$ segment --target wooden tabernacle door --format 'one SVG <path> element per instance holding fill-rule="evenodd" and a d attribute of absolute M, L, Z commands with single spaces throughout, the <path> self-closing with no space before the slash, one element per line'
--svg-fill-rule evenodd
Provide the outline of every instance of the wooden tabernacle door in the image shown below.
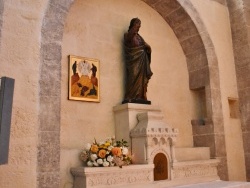
<path fill-rule="evenodd" d="M 155 156 L 154 161 L 154 166 L 155 164 L 154 173 L 154 181 L 163 180 L 169 179 L 168 178 L 168 161 L 166 157 L 163 153 L 159 153 Z"/>

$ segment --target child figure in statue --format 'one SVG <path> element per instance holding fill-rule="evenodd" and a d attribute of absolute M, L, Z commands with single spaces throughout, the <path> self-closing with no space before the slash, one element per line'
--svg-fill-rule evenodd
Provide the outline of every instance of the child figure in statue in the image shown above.
<path fill-rule="evenodd" d="M 141 21 L 137 18 L 133 18 L 130 23 L 130 25 L 127 33 L 124 34 L 124 43 L 125 55 L 126 71 L 127 75 L 126 80 L 126 88 L 124 100 L 122 103 L 134 103 L 151 104 L 151 102 L 147 100 L 147 96 L 146 95 L 148 83 L 149 80 L 153 74 L 150 67 L 151 59 L 151 48 L 138 33 L 141 26 Z"/>

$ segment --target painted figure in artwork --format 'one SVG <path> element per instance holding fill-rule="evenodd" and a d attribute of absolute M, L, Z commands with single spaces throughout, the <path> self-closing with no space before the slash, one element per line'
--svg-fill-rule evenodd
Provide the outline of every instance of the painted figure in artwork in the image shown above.
<path fill-rule="evenodd" d="M 150 67 L 151 59 L 151 48 L 138 33 L 141 26 L 141 22 L 139 18 L 134 18 L 130 21 L 130 25 L 128 31 L 124 35 L 124 48 L 125 52 L 126 74 L 126 78 L 125 95 L 123 103 L 127 103 L 131 102 L 134 103 L 151 104 L 151 102 L 147 100 L 147 96 L 146 95 L 147 91 L 148 83 L 150 79 L 153 74 Z"/>
<path fill-rule="evenodd" d="M 80 78 L 78 73 L 77 72 L 77 62 L 76 60 L 72 66 L 73 75 L 71 77 L 71 85 L 72 85 L 77 82 Z"/>
<path fill-rule="evenodd" d="M 92 63 L 92 65 L 88 62 L 84 60 L 85 61 L 80 61 L 78 64 L 76 60 L 72 66 L 73 74 L 71 77 L 71 96 L 74 97 L 78 97 L 97 98 L 98 92 L 98 79 L 96 76 L 97 71 L 98 71 L 96 66 Z"/>

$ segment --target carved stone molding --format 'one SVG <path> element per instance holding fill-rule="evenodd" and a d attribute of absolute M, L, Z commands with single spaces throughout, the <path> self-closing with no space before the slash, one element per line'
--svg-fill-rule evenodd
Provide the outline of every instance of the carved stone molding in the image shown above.
<path fill-rule="evenodd" d="M 213 176 L 217 176 L 217 167 L 219 163 L 219 160 L 215 159 L 212 159 L 204 161 L 199 161 L 193 162 L 195 161 L 189 162 L 179 162 L 173 163 L 173 168 L 172 166 L 173 172 L 173 179 L 178 179 L 194 177 Z"/>
<path fill-rule="evenodd" d="M 97 187 L 123 185 L 127 185 L 137 183 L 149 183 L 154 181 L 153 177 L 153 173 L 154 165 L 131 165 L 129 166 L 124 166 L 123 168 L 115 167 L 84 167 L 72 168 L 71 171 L 72 174 L 75 178 L 74 184 L 74 188 L 80 188 Z"/>
<path fill-rule="evenodd" d="M 178 129 L 173 128 L 163 121 L 164 117 L 160 110 L 159 111 L 151 112 L 150 111 L 142 113 L 137 114 L 138 124 L 131 130 L 130 134 L 132 141 L 132 153 L 134 157 L 134 162 L 141 164 L 148 164 L 153 163 L 154 158 L 157 153 L 162 153 L 165 155 L 169 162 L 175 161 L 175 153 L 174 148 L 176 140 L 178 133 Z"/>

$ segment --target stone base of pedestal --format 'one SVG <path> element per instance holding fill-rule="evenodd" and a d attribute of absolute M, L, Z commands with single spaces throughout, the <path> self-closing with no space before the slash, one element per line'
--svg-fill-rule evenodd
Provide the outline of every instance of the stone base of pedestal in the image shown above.
<path fill-rule="evenodd" d="M 183 185 L 193 183 L 202 183 L 202 182 L 219 180 L 217 173 L 217 167 L 220 161 L 215 159 L 210 159 L 210 155 L 209 148 L 178 148 L 176 153 L 175 150 L 175 144 L 178 131 L 165 123 L 163 120 L 163 115 L 158 107 L 149 105 L 135 104 L 128 103 L 114 107 L 116 126 L 115 133 L 116 139 L 120 140 L 123 139 L 127 140 L 132 149 L 131 152 L 133 156 L 133 165 L 125 166 L 121 168 L 117 167 L 86 167 L 72 168 L 71 172 L 74 177 L 74 188 L 92 188 L 117 187 L 122 188 L 132 187 L 136 188 L 140 187 L 145 188 L 151 185 L 155 185 L 155 187 L 165 187 L 173 185 Z"/>
<path fill-rule="evenodd" d="M 153 176 L 154 166 L 153 164 L 147 164 L 145 165 L 135 165 L 123 166 L 122 168 L 116 167 L 83 167 L 73 168 L 72 167 L 71 172 L 74 177 L 74 188 L 96 188 L 113 187 L 117 187 L 121 186 L 126 185 L 129 187 L 130 185 L 141 184 L 145 184 L 152 183 L 154 180 Z"/>
<path fill-rule="evenodd" d="M 130 132 L 138 123 L 137 115 L 140 113 L 151 112 L 161 112 L 159 106 L 150 105 L 131 103 L 125 103 L 127 104 L 118 105 L 114 107 L 113 108 L 114 113 L 115 117 L 115 136 L 117 140 L 121 140 L 123 139 L 127 141 L 128 141 L 129 146 L 131 146 L 131 143 Z"/>
<path fill-rule="evenodd" d="M 182 180 L 190 178 L 197 178 L 197 180 L 199 180 L 204 177 L 210 177 L 210 179 L 214 180 L 218 180 L 220 179 L 217 172 L 217 168 L 220 161 L 217 159 L 211 159 L 207 160 L 203 160 L 189 161 L 175 162 L 173 163 L 172 172 L 172 180 Z"/>
<path fill-rule="evenodd" d="M 186 185 L 194 183 L 202 183 L 206 182 L 219 180 L 217 173 L 217 166 L 220 160 L 214 159 L 208 160 L 194 161 L 178 162 L 174 162 L 171 167 L 171 175 L 168 179 L 159 181 L 154 181 L 154 165 L 152 164 L 131 165 L 127 166 L 123 166 L 122 168 L 116 167 L 84 167 L 72 168 L 71 172 L 74 177 L 74 188 L 93 188 L 120 187 L 124 188 L 126 187 L 135 188 L 139 187 L 143 188 L 148 187 L 155 185 L 155 187 L 164 187 L 180 185 Z"/>

